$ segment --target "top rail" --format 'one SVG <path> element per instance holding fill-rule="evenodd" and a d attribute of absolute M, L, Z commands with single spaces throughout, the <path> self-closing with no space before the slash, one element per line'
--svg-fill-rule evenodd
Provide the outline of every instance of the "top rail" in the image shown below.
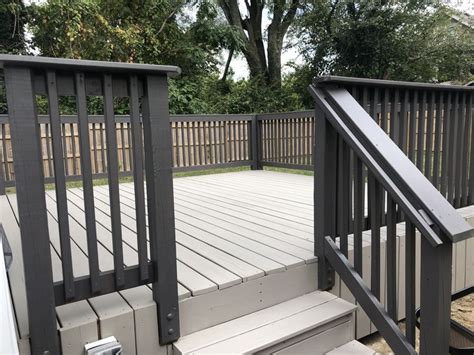
<path fill-rule="evenodd" d="M 180 68 L 176 66 L 144 64 L 126 63 L 98 61 L 92 60 L 81 60 L 58 58 L 31 56 L 24 56 L 0 54 L 0 68 L 11 65 L 18 67 L 22 67 L 48 69 L 78 71 L 85 70 L 88 72 L 96 72 L 100 73 L 106 71 L 111 73 L 136 74 L 166 74 L 169 76 L 175 76 L 181 73 Z"/>
<path fill-rule="evenodd" d="M 402 81 L 374 79 L 360 78 L 340 76 L 333 76 L 332 75 L 315 78 L 312 83 L 316 86 L 323 84 L 333 84 L 342 85 L 347 84 L 351 85 L 372 86 L 392 88 L 419 89 L 425 89 L 439 91 L 441 90 L 446 91 L 463 91 L 474 92 L 474 86 L 455 85 L 423 83 Z"/>

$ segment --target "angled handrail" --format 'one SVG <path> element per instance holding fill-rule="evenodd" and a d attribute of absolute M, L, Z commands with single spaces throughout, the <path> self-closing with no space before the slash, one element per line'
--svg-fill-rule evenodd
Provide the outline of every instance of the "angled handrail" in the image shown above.
<path fill-rule="evenodd" d="M 349 128 L 359 139 L 384 170 L 391 176 L 397 186 L 401 189 L 403 194 L 413 201 L 413 205 L 420 207 L 426 215 L 430 217 L 433 221 L 454 243 L 474 236 L 474 230 L 454 208 L 426 178 L 390 138 L 380 128 L 367 113 L 345 89 L 337 88 L 326 88 L 327 98 L 339 113 Z"/>
<path fill-rule="evenodd" d="M 379 119 L 375 113 L 372 118 L 346 89 L 334 84 L 360 83 L 357 78 L 352 81 L 346 78 L 317 79 L 309 89 L 316 103 L 317 137 L 314 149 L 315 173 L 315 236 L 315 252 L 318 257 L 319 288 L 330 289 L 334 282 L 334 270 L 336 271 L 392 348 L 397 353 L 415 354 L 415 292 L 416 228 L 421 232 L 421 354 L 448 352 L 449 342 L 452 244 L 474 236 L 474 230 L 411 161 L 394 141 L 390 131 L 390 138 L 373 119 Z M 406 263 L 405 267 L 406 289 L 406 337 L 401 333 L 397 325 L 397 288 L 396 265 L 397 254 L 396 243 L 397 236 L 396 225 L 401 219 L 406 221 Z M 371 234 L 371 286 L 367 288 L 362 279 L 362 220 L 365 216 L 364 203 L 364 191 L 367 185 L 369 191 L 368 206 Z M 387 313 L 380 301 L 380 263 L 382 214 L 386 209 L 386 223 L 387 283 Z M 392 87 L 395 99 L 391 104 L 390 121 L 405 120 L 406 110 L 397 111 L 398 87 L 407 83 L 382 83 L 378 81 L 373 85 Z M 354 223 L 354 262 L 352 266 L 348 259 L 349 223 Z M 368 89 L 364 88 L 363 105 L 378 103 L 378 88 L 374 88 L 370 98 Z M 385 91 L 381 111 L 387 121 L 389 91 Z M 411 114 L 411 121 L 422 119 L 426 112 L 420 110 L 420 116 Z M 434 114 L 432 106 L 427 115 Z"/>

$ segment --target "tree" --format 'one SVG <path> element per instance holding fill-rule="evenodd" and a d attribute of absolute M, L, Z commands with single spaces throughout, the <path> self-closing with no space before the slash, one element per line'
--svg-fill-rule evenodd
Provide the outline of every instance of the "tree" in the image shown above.
<path fill-rule="evenodd" d="M 25 52 L 25 39 L 24 35 L 25 13 L 25 8 L 22 0 L 0 0 L 0 53 L 5 53 L 16 54 Z"/>
<path fill-rule="evenodd" d="M 301 39 L 300 46 L 301 51 L 311 69 L 312 75 L 331 74 L 384 79 L 440 82 L 450 80 L 468 80 L 473 62 L 473 31 L 451 25 L 451 11 L 437 1 L 365 0 L 356 1 L 350 0 L 314 1 L 305 8 L 305 15 L 298 19 L 298 34 Z"/>
<path fill-rule="evenodd" d="M 33 43 L 44 56 L 129 62 L 143 62 L 153 64 L 167 64 L 180 66 L 185 76 L 216 70 L 218 62 L 217 54 L 228 31 L 224 34 L 217 25 L 213 27 L 218 12 L 213 12 L 208 2 L 202 2 L 194 22 L 186 16 L 185 10 L 190 0 L 154 0 L 150 1 L 132 0 L 86 0 L 76 1 L 50 0 L 44 4 L 32 5 L 30 9 L 30 22 L 33 35 Z"/>
<path fill-rule="evenodd" d="M 279 88 L 281 85 L 281 58 L 283 47 L 283 42 L 289 28 L 293 22 L 298 9 L 300 5 L 300 0 L 271 0 L 267 5 L 264 0 L 244 0 L 246 12 L 243 17 L 242 14 L 239 0 L 218 0 L 218 3 L 222 10 L 229 24 L 240 34 L 243 44 L 240 49 L 245 57 L 248 64 L 251 79 L 255 80 L 259 78 L 263 79 L 265 84 L 270 86 Z M 273 16 L 270 23 L 266 29 L 267 37 L 267 49 L 265 52 L 264 37 L 264 30 L 262 26 L 262 18 L 267 10 Z"/>

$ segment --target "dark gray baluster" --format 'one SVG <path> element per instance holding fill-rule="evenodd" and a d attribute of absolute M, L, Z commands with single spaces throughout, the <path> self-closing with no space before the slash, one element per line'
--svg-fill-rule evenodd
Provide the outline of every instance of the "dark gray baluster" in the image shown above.
<path fill-rule="evenodd" d="M 416 156 L 415 154 L 416 144 L 416 136 L 417 122 L 418 100 L 418 91 L 414 90 L 416 91 L 411 92 L 410 99 L 410 116 L 409 139 L 409 143 L 408 156 L 411 161 L 415 164 L 415 160 Z"/>
<path fill-rule="evenodd" d="M 456 168 L 457 162 L 457 156 L 458 152 L 456 150 L 457 143 L 456 139 L 458 134 L 459 120 L 459 116 L 457 107 L 459 102 L 459 92 L 456 92 L 451 103 L 451 118 L 449 136 L 449 147 L 448 160 L 449 164 L 448 179 L 448 195 L 447 199 L 451 204 L 455 205 L 455 197 L 456 192 L 455 187 Z"/>
<path fill-rule="evenodd" d="M 441 152 L 442 128 L 442 120 L 443 116 L 442 116 L 444 96 L 443 92 L 439 92 L 437 95 L 436 106 L 436 114 L 435 131 L 434 148 L 433 171 L 433 185 L 438 189 L 440 189 L 440 174 L 441 158 L 442 150 Z"/>
<path fill-rule="evenodd" d="M 387 234 L 386 251 L 387 273 L 387 309 L 389 314 L 392 319 L 397 320 L 397 263 L 396 234 L 397 212 L 397 207 L 393 199 L 388 196 L 387 201 L 388 205 L 387 216 Z"/>
<path fill-rule="evenodd" d="M 431 92 L 428 96 L 428 109 L 426 119 L 426 145 L 424 173 L 427 178 L 433 183 L 432 163 L 433 161 L 432 157 L 433 155 L 433 134 L 435 102 L 435 98 L 436 92 Z"/>
<path fill-rule="evenodd" d="M 89 268 L 92 294 L 100 291 L 99 273 L 96 226 L 92 176 L 91 167 L 90 152 L 89 129 L 85 85 L 85 78 L 83 73 L 75 73 L 76 97 L 76 101 L 78 116 L 78 122 L 80 154 L 83 188 L 86 225 Z"/>
<path fill-rule="evenodd" d="M 441 164 L 442 168 L 441 177 L 441 186 L 440 191 L 443 196 L 447 197 L 448 187 L 449 161 L 449 152 L 450 146 L 449 142 L 450 138 L 450 132 L 452 128 L 451 119 L 451 108 L 452 94 L 450 90 L 445 97 L 443 115 L 443 134 L 442 157 Z"/>
<path fill-rule="evenodd" d="M 118 153 L 116 137 L 116 127 L 112 87 L 112 76 L 106 73 L 103 78 L 104 96 L 104 112 L 107 146 L 108 181 L 110 202 L 111 221 L 112 235 L 114 264 L 116 287 L 121 288 L 124 284 L 124 270 L 122 240 L 121 213 L 120 210 L 120 202 L 119 179 L 118 174 L 119 172 L 118 159 L 117 155 Z M 122 139 L 122 153 L 124 142 Z"/>
<path fill-rule="evenodd" d="M 468 151 L 470 143 L 470 131 L 471 121 L 468 115 L 468 109 L 467 109 L 469 93 L 465 92 L 467 93 L 463 93 L 462 109 L 461 114 L 463 117 L 464 122 L 463 135 L 462 153 L 461 166 L 461 184 L 460 193 L 461 197 L 460 206 L 464 207 L 468 205 L 468 177 L 469 169 L 468 171 L 469 153 Z"/>
<path fill-rule="evenodd" d="M 144 192 L 143 154 L 142 129 L 140 118 L 140 106 L 138 88 L 138 80 L 136 76 L 132 75 L 129 79 L 130 111 L 130 127 L 132 138 L 133 168 L 134 166 L 133 175 L 134 180 L 135 202 L 136 222 L 137 238 L 138 256 L 141 280 L 148 279 L 148 269 L 147 265 L 148 261 L 147 249 L 146 232 L 145 193 Z"/>
<path fill-rule="evenodd" d="M 61 260 L 64 288 L 64 296 L 66 300 L 74 298 L 74 278 L 72 264 L 68 210 L 67 197 L 63 153 L 63 149 L 61 137 L 61 128 L 60 115 L 58 101 L 58 93 L 56 73 L 52 71 L 47 71 L 47 81 L 48 101 L 51 130 L 54 167 L 55 186 L 57 206 L 57 212 L 59 228 L 61 255 Z"/>
<path fill-rule="evenodd" d="M 416 307 L 415 292 L 416 288 L 415 277 L 416 263 L 415 259 L 416 251 L 416 238 L 415 227 L 413 223 L 407 219 L 406 223 L 405 234 L 405 292 L 406 314 L 406 337 L 410 344 L 415 345 L 415 313 Z"/>
<path fill-rule="evenodd" d="M 421 101 L 419 107 L 418 116 L 417 139 L 416 147 L 417 151 L 416 164 L 419 170 L 423 172 L 425 151 L 424 141 L 425 133 L 425 120 L 427 105 L 427 92 L 425 89 L 421 94 Z"/>

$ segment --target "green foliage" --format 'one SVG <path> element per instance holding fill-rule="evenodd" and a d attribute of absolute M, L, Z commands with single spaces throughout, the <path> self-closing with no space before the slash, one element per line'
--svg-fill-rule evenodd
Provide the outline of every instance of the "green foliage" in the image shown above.
<path fill-rule="evenodd" d="M 340 75 L 399 80 L 440 82 L 450 80 L 458 80 L 467 81 L 473 68 L 474 34 L 473 30 L 459 26 L 454 26 L 451 21 L 452 12 L 437 1 L 364 0 L 360 1 L 341 0 L 324 1 L 318 0 L 308 4 L 298 23 L 298 35 L 301 40 L 300 49 L 310 69 L 305 70 L 314 76 L 328 73 Z"/>
<path fill-rule="evenodd" d="M 25 8 L 22 0 L 0 0 L 0 53 L 8 53 L 12 54 L 25 53 L 24 25 L 26 20 L 25 15 Z"/>
<path fill-rule="evenodd" d="M 294 83 L 291 77 L 286 78 L 280 88 L 265 86 L 262 78 L 243 80 L 229 80 L 225 82 L 220 81 L 217 75 L 201 76 L 197 81 L 190 81 L 172 80 L 170 87 L 170 106 L 172 113 L 181 114 L 191 113 L 195 114 L 204 113 L 253 113 L 287 111 L 302 109 L 301 97 L 298 93 L 294 91 Z"/>

